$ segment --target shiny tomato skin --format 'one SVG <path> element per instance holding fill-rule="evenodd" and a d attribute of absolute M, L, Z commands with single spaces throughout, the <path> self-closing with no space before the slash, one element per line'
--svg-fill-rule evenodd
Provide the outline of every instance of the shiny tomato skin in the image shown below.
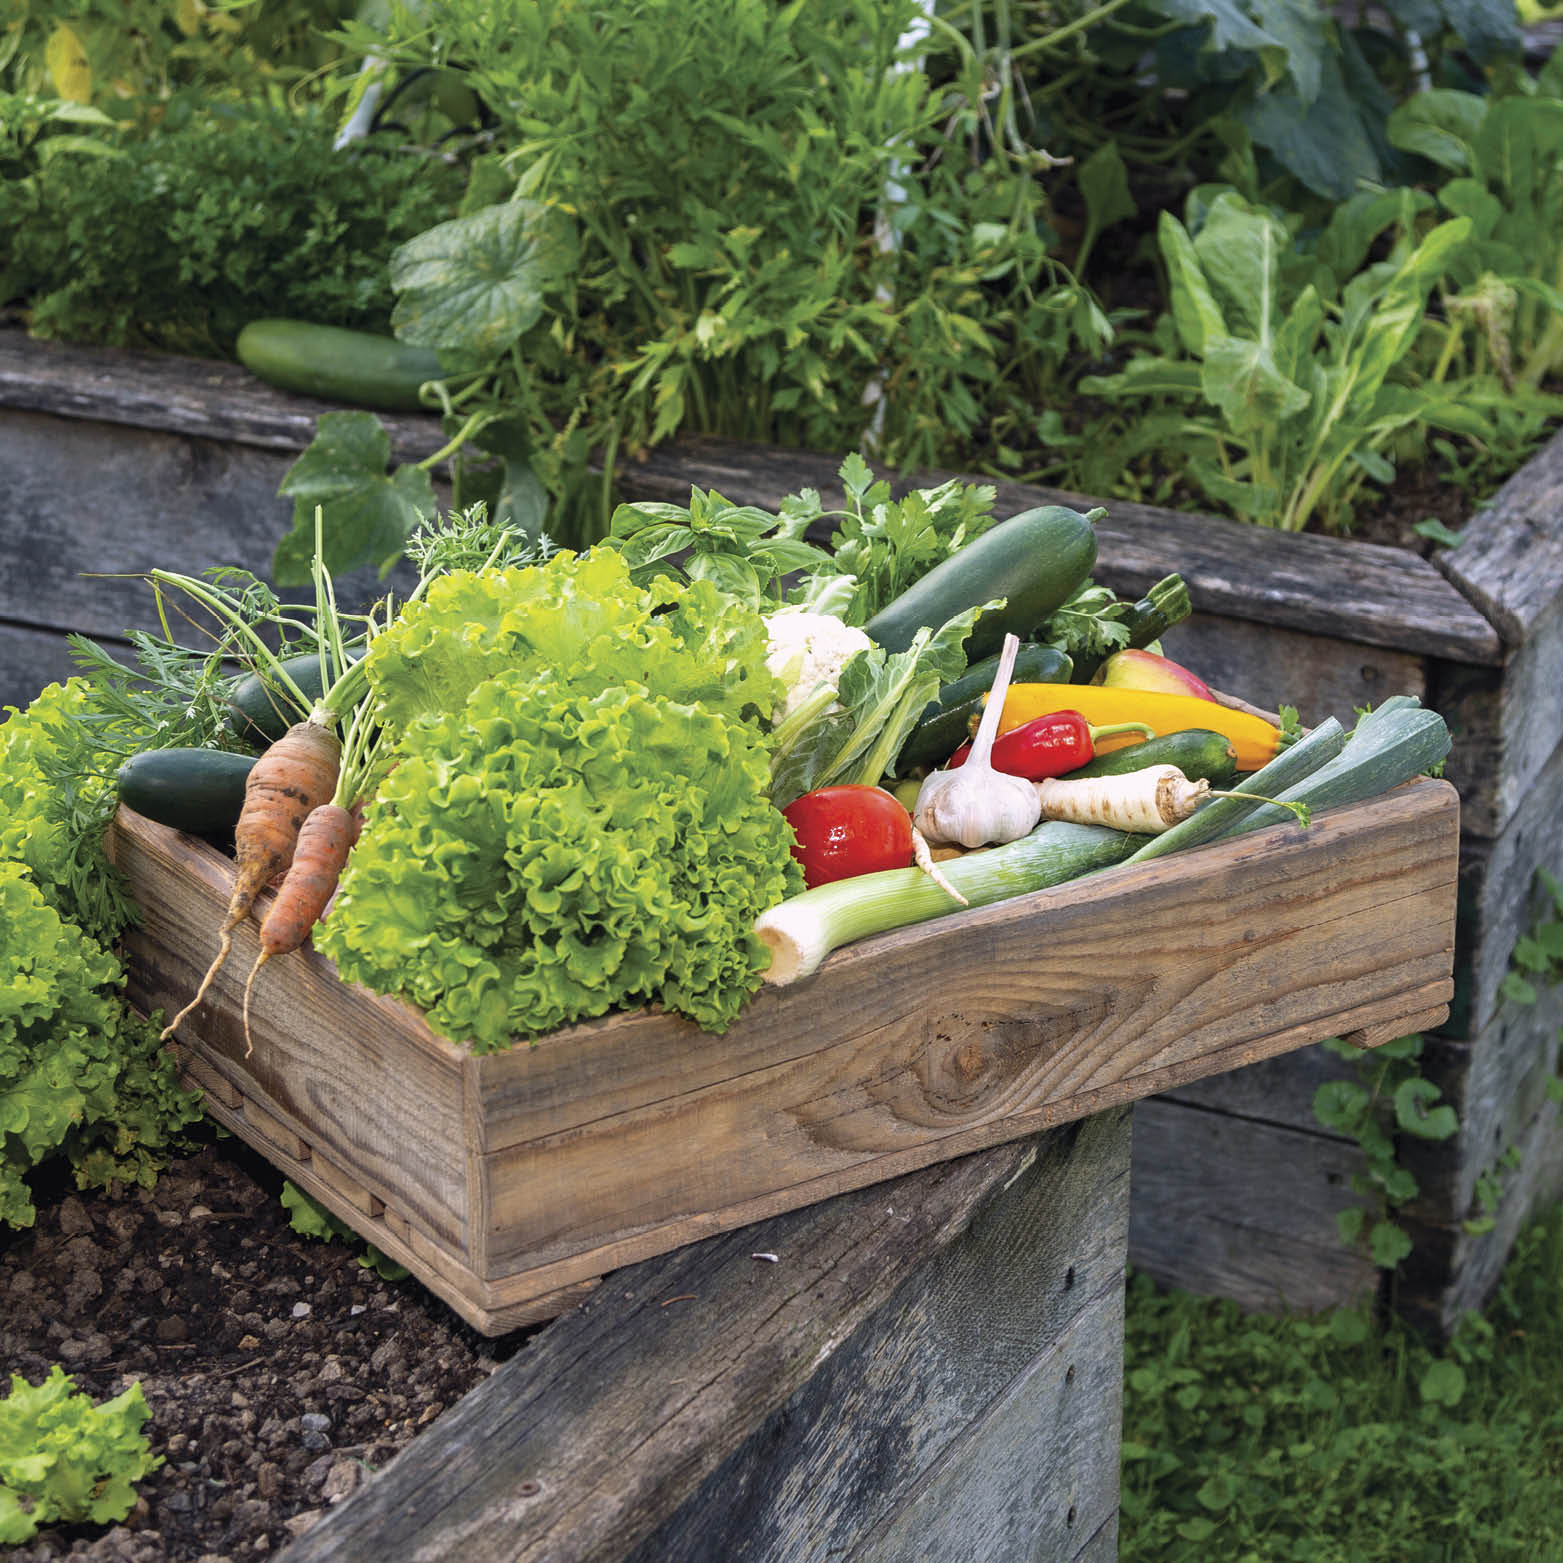
<path fill-rule="evenodd" d="M 909 813 L 895 797 L 879 787 L 862 785 L 838 785 L 817 789 L 796 799 L 782 811 L 797 837 L 791 853 L 801 866 L 807 888 L 886 869 L 908 867 L 913 861 L 912 823 Z"/>

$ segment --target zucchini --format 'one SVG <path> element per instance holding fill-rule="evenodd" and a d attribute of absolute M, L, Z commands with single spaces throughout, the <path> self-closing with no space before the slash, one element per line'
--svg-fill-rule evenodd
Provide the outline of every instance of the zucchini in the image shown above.
<path fill-rule="evenodd" d="M 1205 729 L 1185 729 L 1157 737 L 1100 755 L 1084 765 L 1068 773 L 1069 779 L 1122 774 L 1165 764 L 1175 765 L 1190 780 L 1206 779 L 1216 788 L 1228 787 L 1237 774 L 1235 747 L 1226 735 Z"/>
<path fill-rule="evenodd" d="M 928 705 L 897 755 L 897 770 L 934 767 L 944 762 L 970 735 L 970 717 L 980 714 L 984 700 L 992 685 L 999 659 L 996 654 L 971 665 L 962 676 L 942 686 L 936 699 Z M 1013 679 L 1040 682 L 1068 682 L 1072 666 L 1070 656 L 1051 645 L 1023 644 L 1016 657 Z"/>
<path fill-rule="evenodd" d="M 1180 574 L 1172 573 L 1154 584 L 1141 599 L 1124 604 L 1117 620 L 1128 631 L 1128 639 L 1118 649 L 1144 649 L 1152 645 L 1169 629 L 1189 616 L 1192 608 L 1187 586 Z M 1077 658 L 1071 682 L 1089 683 L 1109 654 L 1104 651 Z"/>
<path fill-rule="evenodd" d="M 235 349 L 241 364 L 272 385 L 336 401 L 385 410 L 423 410 L 418 394 L 420 384 L 445 376 L 435 351 L 376 334 L 294 320 L 274 319 L 253 320 L 240 331 Z"/>
<path fill-rule="evenodd" d="M 227 728 L 242 740 L 258 747 L 264 747 L 280 739 L 290 726 L 308 717 L 308 710 L 298 710 L 284 689 L 270 685 L 255 671 L 238 681 L 229 692 Z M 322 696 L 320 657 L 311 652 L 283 659 L 281 665 L 299 688 L 313 703 Z"/>
<path fill-rule="evenodd" d="M 938 628 L 955 615 L 1001 597 L 1004 604 L 979 616 L 966 642 L 968 661 L 976 662 L 998 651 L 1007 632 L 1026 640 L 1088 577 L 1096 560 L 1096 535 L 1090 520 L 1075 510 L 1055 505 L 1031 509 L 1004 520 L 957 551 L 889 603 L 863 626 L 872 641 L 892 652 L 905 651 L 921 627 Z"/>
<path fill-rule="evenodd" d="M 116 785 L 119 801 L 140 815 L 166 826 L 194 834 L 219 835 L 232 831 L 242 809 L 247 780 L 256 758 L 219 750 L 196 748 L 170 748 L 139 753 L 124 763 L 117 772 Z"/>

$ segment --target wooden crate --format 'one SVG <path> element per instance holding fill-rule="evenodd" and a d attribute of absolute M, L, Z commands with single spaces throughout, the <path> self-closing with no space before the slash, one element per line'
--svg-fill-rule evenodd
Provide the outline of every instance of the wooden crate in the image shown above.
<path fill-rule="evenodd" d="M 580 1024 L 505 1053 L 478 1057 L 432 1033 L 413 1009 L 342 982 L 326 959 L 306 950 L 269 966 L 251 1005 L 252 1052 L 240 1024 L 242 981 L 256 955 L 254 921 L 240 928 L 228 966 L 177 1038 L 188 1079 L 205 1090 L 212 1113 L 484 1331 L 497 1332 L 562 1311 L 608 1270 L 716 1233 L 1341 1033 L 1369 1046 L 1442 1021 L 1451 992 L 1459 804 L 1449 784 L 1420 779 L 1376 800 L 1320 814 L 1308 831 L 1289 824 L 865 941 L 837 953 L 807 982 L 762 992 L 722 1038 L 671 1015 L 635 1011 Z M 110 845 L 145 918 L 126 940 L 130 998 L 143 1009 L 178 1010 L 208 964 L 232 879 L 232 862 L 210 846 L 121 810 Z"/>

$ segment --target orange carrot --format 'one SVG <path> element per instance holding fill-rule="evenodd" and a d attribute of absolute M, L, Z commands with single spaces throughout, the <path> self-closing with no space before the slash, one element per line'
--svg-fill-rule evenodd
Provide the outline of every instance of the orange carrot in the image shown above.
<path fill-rule="evenodd" d="M 291 866 L 301 826 L 312 810 L 332 798 L 338 775 L 340 745 L 334 733 L 318 722 L 308 721 L 296 724 L 256 761 L 246 784 L 245 800 L 235 830 L 237 870 L 231 898 L 220 931 L 219 950 L 190 1003 L 164 1028 L 165 1040 L 201 1001 L 230 951 L 233 930 L 247 916 L 263 886 Z"/>
<path fill-rule="evenodd" d="M 260 968 L 272 958 L 301 948 L 330 900 L 358 832 L 357 821 L 350 809 L 328 802 L 311 811 L 299 831 L 292 864 L 260 928 L 260 951 L 244 988 L 243 1025 L 249 1052 L 249 1014 L 251 993 Z"/>

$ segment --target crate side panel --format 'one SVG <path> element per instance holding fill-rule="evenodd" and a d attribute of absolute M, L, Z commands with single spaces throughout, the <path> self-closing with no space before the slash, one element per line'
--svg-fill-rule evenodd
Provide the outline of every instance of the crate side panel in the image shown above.
<path fill-rule="evenodd" d="M 1277 828 L 861 941 L 836 952 L 814 976 L 784 989 L 762 988 L 727 1034 L 712 1038 L 672 1015 L 622 1015 L 562 1030 L 531 1046 L 473 1061 L 486 1153 L 584 1128 L 607 1118 L 812 1057 L 823 1045 L 863 1036 L 918 1057 L 937 1042 L 954 1077 L 928 1086 L 967 1104 L 945 1126 L 977 1119 L 1008 1084 L 993 1078 L 995 1068 L 1015 1070 L 1042 1052 L 1063 1057 L 1045 1083 L 1056 1093 L 1091 1087 L 1286 1030 L 1292 1011 L 1309 1019 L 1447 978 L 1453 935 L 1457 803 L 1451 787 L 1421 781 L 1353 808 L 1323 812 L 1310 830 Z M 1344 965 L 1306 1001 L 1295 997 L 1318 973 L 1276 971 L 1273 929 L 1306 940 L 1293 898 L 1311 896 L 1318 939 L 1340 943 Z M 1061 957 L 1036 970 L 1038 946 L 1051 953 L 1064 926 L 1070 930 L 1069 958 L 1089 963 L 1072 975 Z M 1354 917 L 1363 925 L 1346 935 L 1332 925 Z M 1150 936 L 1160 967 L 1144 966 Z M 1185 1048 L 1172 1027 L 1189 1028 Z"/>
<path fill-rule="evenodd" d="M 1259 1311 L 1314 1310 L 1360 1302 L 1374 1293 L 1379 1273 L 1366 1256 L 1341 1243 L 1335 1215 L 1357 1202 L 1349 1182 L 1365 1165 L 1355 1144 L 1156 1098 L 1136 1104 L 1129 1265 L 1159 1283 L 1230 1300 Z"/>
<path fill-rule="evenodd" d="M 1196 875 L 1193 857 L 1071 887 L 1039 917 L 987 909 L 934 943 L 891 939 L 786 994 L 794 1028 L 809 1011 L 832 1015 L 831 1039 L 808 1029 L 809 1050 L 759 1068 L 735 1026 L 732 1071 L 692 1091 L 671 1077 L 636 1108 L 613 1091 L 598 1096 L 604 1115 L 486 1155 L 493 1277 L 672 1222 L 700 1225 L 744 1202 L 821 1197 L 807 1189 L 889 1176 L 899 1156 L 945 1157 L 1158 1090 L 1181 1068 L 1191 1076 L 1267 1056 L 1278 1034 L 1294 1047 L 1341 1029 L 1347 1006 L 1388 1005 L 1376 1018 L 1392 1020 L 1405 989 L 1446 983 L 1452 944 L 1453 822 L 1410 792 L 1363 810 L 1320 816 L 1312 831 L 1250 837 L 1214 850 Z M 942 974 L 933 994 L 926 977 L 931 959 Z M 1404 1014 L 1427 1008 L 1408 998 Z"/>
<path fill-rule="evenodd" d="M 307 1144 L 321 1148 L 361 1184 L 451 1249 L 467 1249 L 467 1164 L 463 1128 L 464 1068 L 456 1051 L 432 1041 L 410 1013 L 338 980 L 328 964 L 301 953 L 269 962 L 256 987 L 248 1049 L 242 1019 L 242 985 L 258 952 L 256 918 L 236 928 L 233 949 L 201 1008 L 180 1026 L 178 1039 L 284 1122 Z M 141 1008 L 171 1015 L 189 999 L 212 957 L 233 874 L 229 860 L 193 839 L 125 813 L 113 834 L 113 853 L 142 911 L 142 924 L 125 936 L 130 998 Z"/>

